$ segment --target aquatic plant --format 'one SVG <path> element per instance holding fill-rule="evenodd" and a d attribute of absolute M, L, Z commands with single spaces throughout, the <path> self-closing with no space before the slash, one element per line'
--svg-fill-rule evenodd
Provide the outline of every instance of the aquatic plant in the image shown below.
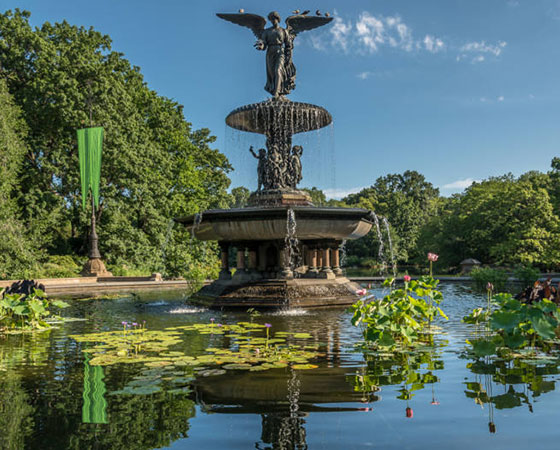
<path fill-rule="evenodd" d="M 392 348 L 412 346 L 419 342 L 434 318 L 438 315 L 446 319 L 446 315 L 438 305 L 443 298 L 441 292 L 436 289 L 439 281 L 429 276 L 423 276 L 417 280 L 405 281 L 403 289 L 394 289 L 382 299 L 373 301 L 361 299 L 351 306 L 349 310 L 353 313 L 352 324 L 361 327 L 366 344 L 378 348 Z M 384 281 L 385 288 L 393 285 L 394 279 L 390 278 Z"/>
<path fill-rule="evenodd" d="M 486 330 L 483 336 L 466 342 L 471 346 L 470 351 L 477 357 L 489 356 L 493 355 L 517 357 L 526 357 L 529 353 L 535 355 L 538 350 L 546 352 L 550 350 L 553 344 L 558 342 L 556 338 L 560 325 L 560 308 L 553 302 L 547 299 L 530 304 L 523 303 L 507 293 L 501 293 L 491 297 L 492 292 L 489 288 L 487 310 L 476 309 L 469 315 L 463 318 L 463 322 L 478 324 L 484 323 Z M 490 301 L 495 308 L 492 311 Z"/>
<path fill-rule="evenodd" d="M 26 331 L 49 328 L 51 325 L 47 322 L 47 318 L 55 318 L 59 317 L 52 313 L 51 308 L 54 307 L 61 309 L 69 306 L 66 302 L 59 300 L 50 300 L 42 290 L 38 289 L 34 289 L 32 293 L 28 295 L 22 294 L 5 294 L 0 300 L 0 332 Z"/>
<path fill-rule="evenodd" d="M 304 342 L 312 335 L 305 333 L 276 332 L 272 338 L 270 334 L 271 325 L 248 322 L 241 322 L 234 324 L 215 324 L 213 319 L 210 324 L 202 323 L 167 328 L 162 330 L 148 330 L 144 327 L 114 331 L 70 336 L 78 342 L 93 344 L 82 351 L 93 355 L 88 364 L 105 366 L 124 363 L 142 363 L 148 368 L 192 368 L 202 376 L 217 375 L 223 374 L 227 370 L 239 370 L 260 371 L 278 368 L 290 367 L 301 370 L 310 369 L 317 367 L 308 361 L 318 356 L 317 347 Z M 214 338 L 211 347 L 206 348 L 205 353 L 198 355 L 188 355 L 172 347 L 181 344 L 193 334 L 208 335 L 212 338 L 223 337 L 223 347 L 218 347 Z M 216 367 L 208 369 L 208 365 Z M 262 330 L 266 330 L 265 337 Z"/>

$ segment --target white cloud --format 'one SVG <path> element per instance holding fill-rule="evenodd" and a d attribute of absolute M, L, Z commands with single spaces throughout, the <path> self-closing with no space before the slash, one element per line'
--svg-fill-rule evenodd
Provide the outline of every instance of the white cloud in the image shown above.
<path fill-rule="evenodd" d="M 335 13 L 332 26 L 320 33 L 316 33 L 310 36 L 309 41 L 315 49 L 326 51 L 330 48 L 337 48 L 346 53 L 371 54 L 377 53 L 386 47 L 407 52 L 427 52 L 433 54 L 448 50 L 456 54 L 456 61 L 466 61 L 473 64 L 480 63 L 500 56 L 508 44 L 504 40 L 496 43 L 489 43 L 484 40 L 474 41 L 469 41 L 461 45 L 449 45 L 441 38 L 431 33 L 424 34 L 424 37 L 416 38 L 413 34 L 412 28 L 404 22 L 402 18 L 396 14 L 392 16 L 375 15 L 367 11 L 362 11 L 356 19 L 343 19 Z"/>
<path fill-rule="evenodd" d="M 489 56 L 499 57 L 507 45 L 506 41 L 500 41 L 496 44 L 489 44 L 484 41 L 472 41 L 462 45 L 459 49 L 459 53 L 455 61 L 468 60 L 473 64 L 484 62 L 487 58 Z"/>
<path fill-rule="evenodd" d="M 310 38 L 313 47 L 320 50 L 325 50 L 328 45 L 339 48 L 345 52 L 375 53 L 385 46 L 409 52 L 415 50 L 425 50 L 435 53 L 443 49 L 445 45 L 442 39 L 429 35 L 421 40 L 415 40 L 411 29 L 398 15 L 390 16 L 373 15 L 367 11 L 362 11 L 356 20 L 345 20 L 335 15 L 333 25 L 329 31 L 331 38 L 329 43 L 316 35 Z"/>
<path fill-rule="evenodd" d="M 350 43 L 352 27 L 351 22 L 346 23 L 338 16 L 334 18 L 334 25 L 330 28 L 330 32 L 332 36 L 332 42 L 334 46 L 339 46 L 345 51 L 347 51 Z"/>
<path fill-rule="evenodd" d="M 497 99 L 498 102 L 503 102 L 505 98 L 503 97 L 505 96 L 499 96 Z"/>
<path fill-rule="evenodd" d="M 424 44 L 424 48 L 428 51 L 432 53 L 436 53 L 444 49 L 444 44 L 442 40 L 433 36 L 428 34 L 423 38 L 425 39 L 421 42 Z"/>
<path fill-rule="evenodd" d="M 459 50 L 463 52 L 484 53 L 490 53 L 496 56 L 500 55 L 507 44 L 505 41 L 500 41 L 495 45 L 487 44 L 484 40 L 479 42 L 470 42 L 463 45 Z"/>
<path fill-rule="evenodd" d="M 338 200 L 343 198 L 351 194 L 357 193 L 358 192 L 365 188 L 366 187 L 355 187 L 357 188 L 339 189 L 327 189 L 323 190 L 324 193 L 328 200 L 329 199 L 336 199 Z"/>
<path fill-rule="evenodd" d="M 465 179 L 459 180 L 446 184 L 441 187 L 443 189 L 447 189 L 452 190 L 450 189 L 458 190 L 456 189 L 462 190 L 467 188 L 474 183 L 479 181 L 472 178 L 467 178 Z"/>
<path fill-rule="evenodd" d="M 366 80 L 367 79 L 372 75 L 372 72 L 366 71 L 365 71 L 357 74 L 357 77 L 362 80 Z"/>

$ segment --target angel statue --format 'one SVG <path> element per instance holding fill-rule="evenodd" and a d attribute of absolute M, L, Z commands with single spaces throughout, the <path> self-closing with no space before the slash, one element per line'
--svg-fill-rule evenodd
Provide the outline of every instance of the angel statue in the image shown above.
<path fill-rule="evenodd" d="M 272 12 L 267 16 L 272 26 L 265 29 L 266 21 L 264 17 L 254 14 L 242 13 L 228 14 L 218 13 L 218 17 L 231 22 L 251 29 L 258 40 L 254 45 L 256 49 L 266 51 L 266 67 L 267 79 L 265 90 L 277 98 L 289 94 L 295 87 L 296 70 L 292 60 L 293 41 L 298 33 L 325 25 L 331 21 L 333 17 L 309 16 L 301 14 L 293 15 L 286 18 L 286 29 L 279 26 L 281 19 L 277 12 Z"/>

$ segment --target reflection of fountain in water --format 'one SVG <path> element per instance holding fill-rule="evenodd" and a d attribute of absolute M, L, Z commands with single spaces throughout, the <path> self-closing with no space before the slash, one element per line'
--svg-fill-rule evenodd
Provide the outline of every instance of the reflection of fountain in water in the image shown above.
<path fill-rule="evenodd" d="M 291 375 L 287 382 L 288 392 L 287 398 L 289 403 L 289 415 L 278 413 L 262 414 L 262 432 L 261 439 L 263 443 L 272 444 L 273 449 L 294 449 L 303 450 L 308 448 L 306 441 L 306 431 L 304 427 L 305 422 L 299 409 L 300 383 L 296 370 L 291 369 Z M 257 442 L 256 444 L 257 449 L 261 448 Z"/>

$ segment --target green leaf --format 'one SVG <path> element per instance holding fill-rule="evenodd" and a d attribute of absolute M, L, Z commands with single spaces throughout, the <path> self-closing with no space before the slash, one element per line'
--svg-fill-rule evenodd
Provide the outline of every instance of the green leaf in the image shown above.
<path fill-rule="evenodd" d="M 544 339 L 551 339 L 555 338 L 555 327 L 550 323 L 550 319 L 546 317 L 540 316 L 542 317 L 537 317 L 531 318 L 531 325 L 538 335 Z"/>
<path fill-rule="evenodd" d="M 521 317 L 518 313 L 514 312 L 504 311 L 495 311 L 491 317 L 491 325 L 493 329 L 497 330 L 502 329 L 507 332 L 511 331 L 519 324 Z"/>
<path fill-rule="evenodd" d="M 490 340 L 481 339 L 471 341 L 475 355 L 479 357 L 486 356 L 490 356 L 496 354 L 496 344 Z"/>

